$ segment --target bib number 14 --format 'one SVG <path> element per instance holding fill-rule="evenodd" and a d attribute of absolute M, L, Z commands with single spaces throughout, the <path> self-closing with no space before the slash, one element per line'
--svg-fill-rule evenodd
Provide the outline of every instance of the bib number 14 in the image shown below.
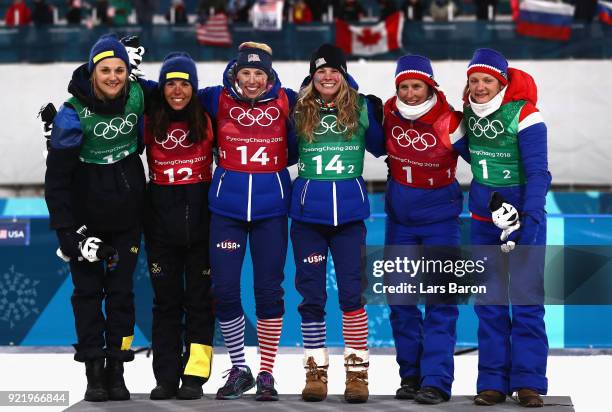
<path fill-rule="evenodd" d="M 321 155 L 314 156 L 313 159 L 316 164 L 316 174 L 319 175 L 323 174 L 323 170 L 331 172 L 336 172 L 336 174 L 342 174 L 346 168 L 343 163 L 340 159 L 340 155 L 337 154 L 333 156 L 331 160 L 323 168 L 323 156 Z M 354 169 L 354 165 L 348 165 L 348 173 L 353 173 Z"/>
<path fill-rule="evenodd" d="M 247 152 L 247 146 L 240 146 L 235 148 L 240 152 L 241 160 L 241 164 L 245 165 L 249 162 L 254 163 L 259 163 L 264 167 L 270 160 L 270 159 L 265 151 L 265 147 L 261 147 L 257 149 L 255 153 L 249 158 Z M 274 158 L 274 164 L 277 164 L 278 160 L 277 155 Z"/>

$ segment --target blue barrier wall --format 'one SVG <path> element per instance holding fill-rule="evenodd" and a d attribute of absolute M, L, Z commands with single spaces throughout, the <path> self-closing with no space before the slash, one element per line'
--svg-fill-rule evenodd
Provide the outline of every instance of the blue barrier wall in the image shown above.
<path fill-rule="evenodd" d="M 43 199 L 0 199 L 0 224 L 10 222 L 24 223 L 29 229 L 29 239 L 15 239 L 28 245 L 6 245 L 6 240 L 0 239 L 0 345 L 69 345 L 75 342 L 74 321 L 70 303 L 72 288 L 68 267 L 54 255 L 57 245 L 55 234 L 48 229 L 47 211 Z M 612 211 L 612 195 L 595 193 L 555 193 L 548 196 L 548 243 L 559 245 L 612 245 L 612 216 L 603 214 Z M 612 347 L 612 306 L 548 306 L 546 320 L 551 347 Z M 134 276 L 135 284 L 137 329 L 134 344 L 138 346 L 148 345 L 150 340 L 152 294 L 145 258 L 142 253 Z M 297 346 L 301 345 L 300 319 L 296 309 L 300 299 L 294 287 L 295 270 L 290 247 L 285 268 L 286 315 L 280 344 L 284 346 Z M 369 306 L 368 310 L 370 321 L 370 341 L 373 346 L 393 346 L 388 319 L 388 309 L 383 306 Z M 242 294 L 247 317 L 247 344 L 256 344 L 253 289 L 250 257 L 247 253 L 242 276 Z M 382 194 L 371 195 L 372 216 L 367 222 L 368 245 L 382 245 L 384 237 L 384 207 Z M 471 306 L 461 306 L 458 328 L 458 346 L 476 346 L 476 319 Z M 339 310 L 333 264 L 327 260 L 328 288 L 327 320 L 330 325 L 341 325 L 341 314 Z M 330 346 L 342 346 L 341 327 L 329 327 L 328 342 Z M 469 243 L 469 219 L 464 215 L 462 231 L 463 241 Z M 548 272 L 546 282 L 555 282 L 557 274 Z M 221 344 L 219 333 L 216 344 Z"/>
<path fill-rule="evenodd" d="M 441 23 L 407 22 L 404 26 L 403 37 L 403 50 L 376 56 L 378 60 L 394 59 L 407 52 L 425 55 L 434 60 L 459 59 L 468 61 L 474 50 L 480 47 L 490 47 L 500 50 L 508 59 L 543 59 L 586 58 L 599 59 L 612 57 L 612 26 L 606 26 L 597 22 L 590 24 L 574 23 L 571 41 L 565 42 L 541 40 L 517 35 L 512 22 L 476 22 Z M 171 51 L 180 50 L 188 52 L 197 60 L 210 60 L 225 61 L 234 57 L 237 46 L 242 42 L 250 40 L 265 42 L 271 45 L 276 60 L 308 60 L 312 51 L 322 43 L 335 41 L 334 25 L 315 23 L 306 25 L 287 25 L 279 32 L 255 31 L 250 25 L 236 24 L 232 27 L 233 45 L 230 49 L 199 45 L 196 41 L 194 26 L 169 26 L 163 25 L 144 28 L 137 26 L 116 27 L 112 29 L 122 36 L 128 34 L 138 34 L 147 48 L 146 61 L 160 61 Z M 46 27 L 0 28 L 0 62 L 31 62 L 36 63 L 68 61 L 73 62 L 86 61 L 90 48 L 98 37 L 111 29 L 104 27 L 89 29 L 83 27 L 58 26 Z"/>

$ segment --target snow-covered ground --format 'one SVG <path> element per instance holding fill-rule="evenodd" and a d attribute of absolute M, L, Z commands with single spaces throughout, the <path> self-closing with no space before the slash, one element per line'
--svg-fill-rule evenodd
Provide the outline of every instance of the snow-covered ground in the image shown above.
<path fill-rule="evenodd" d="M 71 353 L 16 353 L 12 351 L 0 351 L 0 390 L 53 390 L 70 392 L 70 406 L 82 400 L 86 385 L 84 365 L 73 361 Z M 610 410 L 609 402 L 604 403 L 610 390 L 609 372 L 612 368 L 612 355 L 570 356 L 553 354 L 548 360 L 549 395 L 571 396 L 577 412 Z M 274 374 L 277 381 L 277 387 L 281 395 L 300 393 L 304 382 L 300 353 L 292 350 L 280 352 Z M 399 382 L 394 356 L 374 352 L 370 360 L 370 394 L 390 394 L 394 392 Z M 153 388 L 155 383 L 152 372 L 151 358 L 137 353 L 135 361 L 126 366 L 126 383 L 132 393 L 147 393 Z M 452 392 L 457 395 L 474 394 L 477 371 L 477 357 L 474 353 L 455 357 L 455 380 Z M 330 357 L 329 392 L 339 394 L 344 392 L 344 374 L 341 354 L 337 351 Z M 212 377 L 204 387 L 205 393 L 214 393 L 222 383 L 222 372 L 230 367 L 229 357 L 225 352 L 214 356 Z M 259 359 L 255 348 L 247 348 L 247 361 L 256 371 Z M 58 407 L 28 407 L 27 411 L 57 411 L 65 409 Z M 0 411 L 16 410 L 14 408 L 0 407 Z"/>

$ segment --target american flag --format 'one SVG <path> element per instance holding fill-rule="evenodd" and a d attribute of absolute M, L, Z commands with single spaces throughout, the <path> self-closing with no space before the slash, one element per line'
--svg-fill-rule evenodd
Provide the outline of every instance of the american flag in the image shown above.
<path fill-rule="evenodd" d="M 229 23 L 227 16 L 223 13 L 218 13 L 213 15 L 203 24 L 200 23 L 196 24 L 196 36 L 197 40 L 200 44 L 226 47 L 230 47 L 232 44 L 232 40 L 228 25 Z"/>

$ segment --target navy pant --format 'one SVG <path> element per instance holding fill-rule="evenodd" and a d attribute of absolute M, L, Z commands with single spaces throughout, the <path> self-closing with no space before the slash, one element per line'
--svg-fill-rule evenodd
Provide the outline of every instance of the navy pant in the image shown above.
<path fill-rule="evenodd" d="M 284 313 L 284 292 L 281 285 L 284 279 L 284 268 L 286 257 L 288 237 L 288 216 L 281 216 L 249 222 L 239 220 L 212 213 L 210 228 L 210 244 L 211 272 L 217 317 L 221 321 L 228 321 L 244 315 L 240 294 L 240 284 L 241 270 L 246 251 L 247 237 L 249 242 L 253 266 L 256 313 L 258 319 L 270 319 L 282 317 Z"/>
<path fill-rule="evenodd" d="M 522 388 L 529 388 L 546 395 L 548 385 L 546 375 L 548 344 L 544 321 L 544 266 L 545 250 L 544 246 L 529 247 L 519 246 L 507 255 L 488 256 L 487 273 L 491 293 L 487 292 L 486 301 L 478 301 L 475 310 L 479 320 L 478 334 L 479 348 L 479 358 L 477 391 L 495 390 L 505 393 L 511 393 Z M 477 245 L 498 245 L 501 231 L 491 223 L 472 219 L 471 228 L 472 244 Z M 546 245 L 546 221 L 540 223 L 536 241 L 536 245 Z"/>
<path fill-rule="evenodd" d="M 450 396 L 454 373 L 454 351 L 456 340 L 456 321 L 458 317 L 458 307 L 454 304 L 426 304 L 424 320 L 417 305 L 403 304 L 405 305 L 390 305 L 391 314 L 390 318 L 401 377 L 417 377 L 421 379 L 421 386 L 433 386 L 443 391 Z M 388 218 L 386 224 L 385 245 L 460 245 L 460 228 L 458 219 L 450 219 L 445 221 L 423 225 L 406 226 Z"/>
<path fill-rule="evenodd" d="M 75 360 L 82 362 L 105 357 L 126 361 L 132 361 L 135 353 L 128 348 L 134 333 L 135 315 L 133 285 L 133 275 L 137 261 L 141 238 L 141 228 L 134 228 L 124 232 L 92 233 L 88 235 L 98 237 L 115 248 L 120 256 L 115 270 L 108 270 L 106 263 L 71 260 L 70 267 L 74 288 L 71 300 L 75 320 L 77 339 Z M 104 314 L 101 307 L 104 300 Z"/>
<path fill-rule="evenodd" d="M 365 245 L 366 229 L 363 221 L 353 222 L 337 226 L 306 223 L 292 219 L 291 236 L 296 267 L 296 287 L 303 299 L 298 308 L 304 322 L 320 322 L 324 320 L 327 296 L 326 289 L 326 268 L 329 249 L 333 258 L 338 288 L 340 308 L 344 312 L 357 310 L 363 307 L 365 303 L 362 296 L 367 280 L 362 277 L 362 249 Z"/>

